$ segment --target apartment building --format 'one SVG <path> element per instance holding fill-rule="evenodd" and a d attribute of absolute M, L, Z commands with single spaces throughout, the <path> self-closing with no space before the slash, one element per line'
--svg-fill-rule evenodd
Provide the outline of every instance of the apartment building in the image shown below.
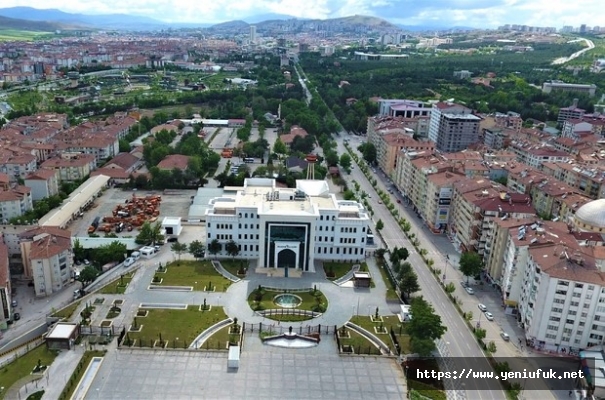
<path fill-rule="evenodd" d="M 423 204 L 424 208 L 419 210 L 420 214 L 423 215 L 426 222 L 430 229 L 436 232 L 446 232 L 449 221 L 449 212 L 452 200 L 454 184 L 465 178 L 463 175 L 453 172 L 445 172 L 435 173 L 427 175 L 427 187 L 426 192 L 428 196 Z"/>
<path fill-rule="evenodd" d="M 585 118 L 569 119 L 564 122 L 562 126 L 561 136 L 564 138 L 570 138 L 576 140 L 578 140 L 586 136 L 594 135 L 601 139 L 605 136 L 605 120 L 602 118 Z"/>
<path fill-rule="evenodd" d="M 31 189 L 31 197 L 33 201 L 36 201 L 56 195 L 59 193 L 59 181 L 56 170 L 48 169 L 41 169 L 28 175 L 24 181 L 25 185 Z"/>
<path fill-rule="evenodd" d="M 206 215 L 207 245 L 216 239 L 222 246 L 219 256 L 228 256 L 224 245 L 231 240 L 235 241 L 240 249 L 240 257 L 258 260 L 258 266 L 273 269 L 282 269 L 287 276 L 289 269 L 299 272 L 315 272 L 314 260 L 359 260 L 364 258 L 369 232 L 369 213 L 358 202 L 337 200 L 323 180 L 298 180 L 295 188 L 278 188 L 274 179 L 250 178 L 245 180 L 244 187 L 233 196 L 225 196 L 211 200 Z"/>
<path fill-rule="evenodd" d="M 409 119 L 421 116 L 430 117 L 432 108 L 430 103 L 415 100 L 399 99 L 380 99 L 378 103 L 379 107 L 379 116 L 403 117 L 405 119 Z"/>
<path fill-rule="evenodd" d="M 10 178 L 11 182 L 16 182 L 24 178 L 29 174 L 37 170 L 36 158 L 34 155 L 25 153 L 25 151 L 18 152 L 10 151 L 0 151 L 0 172 L 7 174 Z"/>
<path fill-rule="evenodd" d="M 553 163 L 545 164 L 543 170 L 544 174 L 555 178 L 573 188 L 573 191 L 593 199 L 596 199 L 605 197 L 605 167 L 597 165 L 584 165 L 577 163 L 571 163 Z"/>
<path fill-rule="evenodd" d="M 72 258 L 71 232 L 57 227 L 37 227 L 21 234 L 19 238 L 21 247 L 22 260 L 24 267 L 24 277 L 33 279 L 35 295 L 39 297 L 48 296 L 61 290 L 70 283 L 71 276 Z"/>
<path fill-rule="evenodd" d="M 0 223 L 7 224 L 11 219 L 19 217 L 28 211 L 33 209 L 33 205 L 31 193 L 31 189 L 24 186 L 17 186 L 8 190 L 0 191 Z"/>
<path fill-rule="evenodd" d="M 569 161 L 569 154 L 563 151 L 557 150 L 552 146 L 548 146 L 543 144 L 538 145 L 534 145 L 527 142 L 513 141 L 509 147 L 509 150 L 515 153 L 519 162 L 539 170 L 542 169 L 543 163 L 551 162 L 565 162 Z"/>
<path fill-rule="evenodd" d="M 414 131 L 410 125 L 408 120 L 406 120 L 402 117 L 382 116 L 378 116 L 374 117 L 369 117 L 367 124 L 367 138 L 368 142 L 374 145 L 377 150 L 381 147 L 381 143 L 384 135 L 395 134 L 399 135 L 402 137 L 413 137 Z"/>
<path fill-rule="evenodd" d="M 467 250 L 474 250 L 485 258 L 489 255 L 495 228 L 494 223 L 495 218 L 524 218 L 536 215 L 530 199 L 524 194 L 507 192 L 503 186 L 492 182 L 487 179 L 472 179 L 466 178 L 455 183 L 450 215 L 449 234 L 456 244 Z"/>
<path fill-rule="evenodd" d="M 527 263 L 524 271 L 519 271 L 522 275 L 522 283 L 519 304 L 519 315 L 527 339 L 531 346 L 544 351 L 563 351 L 574 354 L 581 349 L 602 344 L 605 330 L 605 308 L 602 304 L 605 299 L 602 247 L 597 247 L 595 253 L 600 259 L 596 259 L 574 241 L 568 241 L 563 244 L 551 243 L 530 248 Z"/>
<path fill-rule="evenodd" d="M 426 219 L 427 215 L 421 214 L 426 208 L 428 192 L 428 185 L 427 176 L 433 174 L 451 170 L 451 164 L 440 158 L 432 155 L 426 155 L 422 153 L 403 153 L 398 159 L 397 171 L 395 174 L 395 184 L 404 195 L 407 201 L 412 204 L 416 212 Z"/>
<path fill-rule="evenodd" d="M 481 119 L 473 114 L 471 109 L 458 104 L 438 102 L 434 104 L 431 113 L 429 128 L 429 140 L 433 141 L 436 145 L 437 150 L 444 152 L 454 152 L 463 150 L 475 144 L 479 141 L 479 124 Z"/>
<path fill-rule="evenodd" d="M 510 133 L 511 131 L 505 128 L 494 127 L 494 128 L 483 129 L 483 136 L 484 144 L 491 149 L 498 150 L 507 148 L 510 142 Z"/>
<path fill-rule="evenodd" d="M 557 119 L 557 124 L 564 124 L 567 120 L 574 119 L 580 119 L 585 115 L 586 111 L 577 107 L 577 100 L 575 100 L 573 105 L 566 107 L 560 108 Z"/>
<path fill-rule="evenodd" d="M 493 234 L 493 239 L 489 253 L 484 257 L 485 269 L 486 275 L 490 283 L 502 291 L 504 270 L 504 260 L 508 250 L 509 242 L 510 238 L 514 236 L 511 232 L 516 228 L 523 226 L 532 226 L 539 218 L 516 219 L 514 218 L 508 218 L 501 217 L 493 220 L 494 225 Z M 516 304 L 509 304 L 509 306 L 516 306 Z"/>
<path fill-rule="evenodd" d="M 388 133 L 378 137 L 377 157 L 379 166 L 387 176 L 392 176 L 397 164 L 397 157 L 406 152 L 424 152 L 431 155 L 434 151 L 434 143 L 429 141 L 422 141 L 416 140 L 412 137 L 410 135 L 398 133 Z"/>
<path fill-rule="evenodd" d="M 60 182 L 70 182 L 82 180 L 89 175 L 96 167 L 96 161 L 95 156 L 90 154 L 70 153 L 64 153 L 59 157 L 49 159 L 40 165 L 40 169 L 49 169 L 57 171 Z"/>

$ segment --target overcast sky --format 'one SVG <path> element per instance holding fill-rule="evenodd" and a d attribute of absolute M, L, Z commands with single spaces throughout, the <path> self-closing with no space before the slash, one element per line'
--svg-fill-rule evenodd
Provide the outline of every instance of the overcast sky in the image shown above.
<path fill-rule="evenodd" d="M 493 28 L 507 23 L 537 26 L 548 26 L 561 27 L 565 25 L 577 26 L 584 24 L 591 26 L 605 26 L 605 12 L 603 12 L 603 0 L 337 0 L 130 0 L 126 1 L 108 0 L 1 0 L 0 7 L 26 6 L 38 8 L 55 8 L 67 12 L 90 14 L 122 13 L 146 16 L 168 22 L 185 22 L 216 23 L 268 13 L 284 14 L 304 18 L 327 18 L 347 16 L 356 14 L 378 16 L 397 24 L 414 25 L 489 27 Z"/>

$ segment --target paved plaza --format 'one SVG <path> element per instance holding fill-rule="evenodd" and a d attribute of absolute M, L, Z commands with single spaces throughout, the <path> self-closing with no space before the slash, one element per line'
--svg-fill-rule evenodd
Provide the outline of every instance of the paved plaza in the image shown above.
<path fill-rule="evenodd" d="M 334 340 L 322 340 L 317 347 L 306 349 L 286 349 L 263 345 L 255 334 L 247 334 L 238 371 L 227 370 L 227 353 L 201 351 L 197 352 L 172 350 L 158 351 L 127 349 L 112 352 L 105 357 L 103 364 L 88 393 L 86 399 L 261 399 L 405 399 L 405 378 L 393 358 L 339 356 Z"/>

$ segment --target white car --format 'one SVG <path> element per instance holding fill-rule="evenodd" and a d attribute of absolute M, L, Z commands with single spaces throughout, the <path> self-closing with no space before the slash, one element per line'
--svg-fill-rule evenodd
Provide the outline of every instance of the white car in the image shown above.
<path fill-rule="evenodd" d="M 485 305 L 480 303 L 479 305 L 478 303 L 478 307 L 482 312 L 486 312 L 487 311 L 487 307 Z"/>
<path fill-rule="evenodd" d="M 494 319 L 493 314 L 490 314 L 492 313 L 486 311 L 485 313 L 484 311 L 484 314 L 487 320 L 489 321 L 493 321 Z"/>
<path fill-rule="evenodd" d="M 474 291 L 473 289 L 469 287 L 465 287 L 466 292 L 470 295 L 474 295 Z"/>
<path fill-rule="evenodd" d="M 134 264 L 135 260 L 134 258 L 130 257 L 128 257 L 124 262 L 124 267 L 128 267 Z"/>

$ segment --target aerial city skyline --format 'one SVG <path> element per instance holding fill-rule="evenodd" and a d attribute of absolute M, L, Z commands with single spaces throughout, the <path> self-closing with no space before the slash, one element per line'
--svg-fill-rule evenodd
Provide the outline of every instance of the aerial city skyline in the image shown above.
<path fill-rule="evenodd" d="M 458 0 L 440 0 L 429 2 L 414 0 L 383 0 L 378 2 L 367 0 L 313 0 L 303 2 L 299 0 L 263 0 L 259 1 L 245 0 L 236 3 L 223 0 L 200 3 L 178 0 L 167 2 L 155 0 L 137 0 L 120 4 L 105 0 L 82 1 L 54 0 L 49 1 L 35 0 L 5 0 L 2 7 L 31 7 L 39 9 L 57 9 L 70 13 L 95 14 L 126 14 L 146 17 L 169 23 L 217 23 L 263 16 L 270 18 L 289 18 L 322 19 L 344 17 L 354 15 L 365 15 L 383 18 L 395 24 L 415 26 L 494 28 L 506 24 L 555 27 L 587 25 L 594 26 L 605 26 L 605 16 L 592 11 L 600 7 L 600 3 L 595 0 L 582 0 L 575 2 L 538 0 L 530 2 L 524 2 L 517 0 L 478 1 Z"/>

